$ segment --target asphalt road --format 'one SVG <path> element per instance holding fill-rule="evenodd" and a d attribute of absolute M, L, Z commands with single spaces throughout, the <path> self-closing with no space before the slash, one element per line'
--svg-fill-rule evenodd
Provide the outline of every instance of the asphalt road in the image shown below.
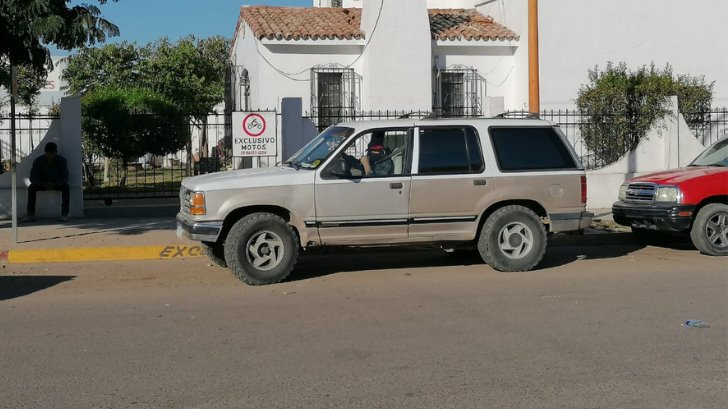
<path fill-rule="evenodd" d="M 338 253 L 304 257 L 291 280 L 275 286 L 246 287 L 225 270 L 211 266 L 203 259 L 138 262 L 5 266 L 0 274 L 0 408 L 654 408 L 727 408 L 728 397 L 728 259 L 702 256 L 693 249 L 626 246 L 551 247 L 540 270 L 523 273 L 499 273 L 473 259 L 423 251 Z M 680 325 L 687 319 L 701 319 L 712 326 L 701 330 Z"/>

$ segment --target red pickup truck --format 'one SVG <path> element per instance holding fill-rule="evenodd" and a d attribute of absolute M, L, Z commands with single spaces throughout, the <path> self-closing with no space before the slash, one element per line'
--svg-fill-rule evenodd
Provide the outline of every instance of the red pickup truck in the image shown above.
<path fill-rule="evenodd" d="M 688 232 L 695 247 L 703 253 L 716 256 L 728 256 L 728 138 L 722 138 L 702 153 L 688 167 L 640 176 L 626 181 L 620 188 L 618 201 L 613 204 L 612 211 L 614 220 L 619 224 L 631 227 L 632 231 L 639 240 L 648 242 L 668 233 Z"/>

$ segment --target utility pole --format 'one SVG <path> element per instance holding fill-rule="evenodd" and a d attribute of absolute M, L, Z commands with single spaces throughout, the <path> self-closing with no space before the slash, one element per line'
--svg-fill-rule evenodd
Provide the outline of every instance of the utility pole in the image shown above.
<path fill-rule="evenodd" d="M 16 157 L 16 131 L 15 127 L 16 115 L 16 111 L 15 107 L 17 92 L 17 68 L 13 63 L 11 58 L 10 62 L 11 80 L 11 94 L 10 101 L 11 113 L 10 117 L 11 121 L 11 158 L 10 162 L 11 172 L 11 207 L 12 229 L 11 235 L 13 244 L 17 244 L 17 180 Z"/>
<path fill-rule="evenodd" d="M 528 39 L 529 61 L 529 111 L 533 113 L 540 113 L 540 95 L 539 72 L 539 56 L 538 33 L 538 7 L 537 0 L 529 0 L 528 9 Z"/>

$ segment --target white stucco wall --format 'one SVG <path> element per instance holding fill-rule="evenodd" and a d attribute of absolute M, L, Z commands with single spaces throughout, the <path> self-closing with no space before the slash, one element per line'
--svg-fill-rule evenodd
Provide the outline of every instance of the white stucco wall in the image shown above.
<path fill-rule="evenodd" d="M 311 67 L 333 64 L 344 66 L 351 66 L 360 76 L 363 69 L 362 60 L 356 61 L 363 47 L 363 41 L 353 40 L 345 43 L 329 40 L 272 41 L 264 40 L 258 45 L 248 24 L 242 24 L 236 40 L 232 57 L 233 64 L 245 67 L 248 71 L 251 83 L 250 90 L 250 109 L 279 109 L 282 97 L 302 97 L 304 111 L 310 111 L 311 77 Z"/>
<path fill-rule="evenodd" d="M 624 60 L 631 69 L 654 62 L 660 69 L 670 62 L 676 74 L 705 75 L 706 81 L 715 81 L 714 106 L 728 106 L 728 55 L 717 44 L 728 37 L 728 25 L 724 23 L 728 15 L 728 0 L 696 0 L 689 2 L 678 0 L 621 0 L 599 1 L 569 0 L 539 0 L 539 21 L 541 108 L 545 109 L 572 108 L 579 86 L 587 82 L 587 70 L 599 65 L 602 69 L 608 61 L 619 62 Z M 516 57 L 516 67 L 526 69 L 525 73 L 514 72 L 520 85 L 513 86 L 514 100 L 527 99 L 527 37 L 527 0 L 504 0 L 488 3 L 482 10 L 521 35 L 521 44 Z"/>
<path fill-rule="evenodd" d="M 365 87 L 365 109 L 394 110 L 431 110 L 432 80 L 432 58 L 429 20 L 426 5 L 420 0 L 400 0 L 396 1 L 368 0 L 362 11 L 361 28 L 367 35 L 368 45 L 364 51 L 362 58 L 364 66 L 364 78 L 367 83 Z"/>
<path fill-rule="evenodd" d="M 672 96 L 671 100 L 672 112 L 656 122 L 640 142 L 635 149 L 625 155 L 616 162 L 608 166 L 587 172 L 588 188 L 588 200 L 587 207 L 591 209 L 611 208 L 612 203 L 616 201 L 619 187 L 626 179 L 650 173 L 686 166 L 700 154 L 705 148 L 695 137 L 690 130 L 682 115 L 676 110 L 677 98 Z"/>
<path fill-rule="evenodd" d="M 362 77 L 358 108 L 363 111 L 376 110 L 431 110 L 433 95 L 433 67 L 444 68 L 460 65 L 476 69 L 486 81 L 486 96 L 504 98 L 507 106 L 522 106 L 526 101 L 514 99 L 514 89 L 519 87 L 521 69 L 514 54 L 521 44 L 517 41 L 432 41 L 430 34 L 429 21 L 424 3 L 419 0 L 406 0 L 385 2 L 381 17 L 377 20 L 381 0 L 369 0 L 362 12 L 362 30 L 367 33 L 375 32 L 363 40 L 311 40 L 289 41 L 263 40 L 257 45 L 248 25 L 243 23 L 238 30 L 231 57 L 234 64 L 247 69 L 250 77 L 250 109 L 277 109 L 282 97 L 300 97 L 303 101 L 303 110 L 310 113 L 311 79 L 310 69 L 315 66 L 335 64 L 351 68 Z M 473 0 L 458 2 L 427 2 L 432 7 L 472 7 Z M 402 15 L 413 16 L 404 21 Z M 482 104 L 487 107 L 488 101 L 483 99 Z"/>

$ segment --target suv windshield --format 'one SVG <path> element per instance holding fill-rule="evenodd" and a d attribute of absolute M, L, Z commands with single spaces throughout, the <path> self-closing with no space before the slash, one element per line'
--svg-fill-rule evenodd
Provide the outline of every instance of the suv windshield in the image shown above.
<path fill-rule="evenodd" d="M 320 134 L 296 153 L 288 160 L 283 164 L 289 164 L 296 168 L 315 169 L 354 132 L 354 129 L 346 127 L 329 127 Z"/>
<path fill-rule="evenodd" d="M 707 149 L 694 160 L 689 166 L 728 166 L 728 137 L 717 142 Z"/>

